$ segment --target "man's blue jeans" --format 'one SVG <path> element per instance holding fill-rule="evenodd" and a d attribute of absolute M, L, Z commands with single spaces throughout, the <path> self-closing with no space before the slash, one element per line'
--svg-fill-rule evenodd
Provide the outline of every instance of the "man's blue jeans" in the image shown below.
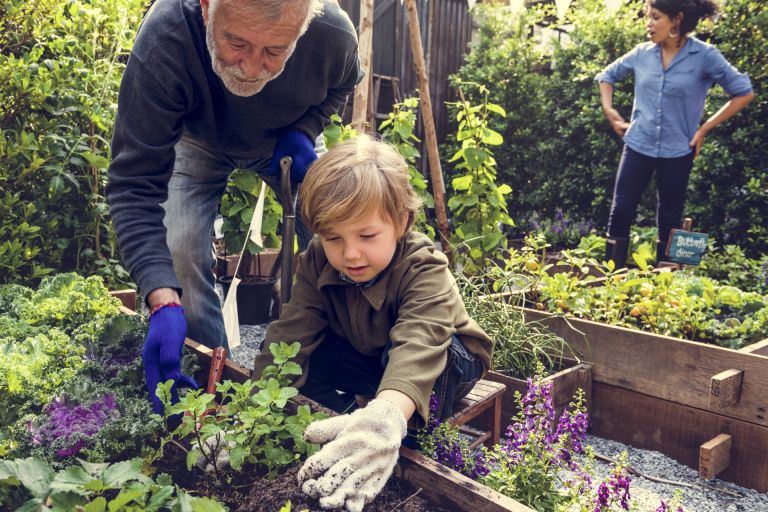
<path fill-rule="evenodd" d="M 354 405 L 356 395 L 375 396 L 389 360 L 389 347 L 385 347 L 375 354 L 365 355 L 357 351 L 348 341 L 328 329 L 324 340 L 310 356 L 307 383 L 299 390 L 302 394 L 338 412 L 348 412 Z M 433 390 L 438 399 L 438 418 L 444 419 L 452 414 L 455 402 L 466 396 L 483 374 L 484 366 L 481 359 L 468 351 L 458 337 L 454 335 L 449 346 L 446 367 L 435 383 Z"/>
<path fill-rule="evenodd" d="M 215 262 L 212 246 L 213 223 L 216 216 L 220 199 L 225 189 L 229 175 L 236 168 L 252 171 L 259 174 L 280 198 L 279 177 L 264 176 L 262 172 L 270 164 L 270 157 L 239 157 L 215 151 L 187 138 L 182 138 L 175 146 L 176 155 L 174 171 L 168 185 L 168 200 L 162 205 L 165 211 L 164 223 L 167 230 L 167 242 L 173 258 L 174 268 L 183 290 L 182 298 L 187 324 L 187 336 L 210 347 L 223 346 L 228 348 L 220 300 L 215 288 L 215 278 L 212 270 Z M 297 215 L 296 231 L 300 251 L 307 247 L 312 235 Z"/>
<path fill-rule="evenodd" d="M 616 180 L 608 226 L 608 236 L 618 238 L 627 238 L 636 215 L 637 208 L 643 193 L 655 170 L 657 183 L 657 214 L 658 240 L 665 245 L 671 229 L 680 227 L 685 201 L 687 185 L 693 163 L 694 152 L 679 158 L 656 158 L 647 156 L 637 152 L 625 145 L 620 162 Z"/>

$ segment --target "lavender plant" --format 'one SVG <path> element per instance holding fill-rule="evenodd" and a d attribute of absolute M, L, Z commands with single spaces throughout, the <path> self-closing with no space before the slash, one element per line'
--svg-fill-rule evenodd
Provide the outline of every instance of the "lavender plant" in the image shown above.
<path fill-rule="evenodd" d="M 558 420 L 553 407 L 551 383 L 543 383 L 539 377 L 528 379 L 528 389 L 525 395 L 516 392 L 516 399 L 520 409 L 507 430 L 505 438 L 487 454 L 491 471 L 480 481 L 498 491 L 522 502 L 538 510 L 552 510 L 573 503 L 574 496 L 560 491 L 567 485 L 560 470 L 580 471 L 574 456 L 583 453 L 588 421 L 583 391 L 579 390 L 575 399 Z"/>
<path fill-rule="evenodd" d="M 437 397 L 434 392 L 430 398 L 429 410 L 430 415 L 425 428 L 420 430 L 417 437 L 421 450 L 425 455 L 450 468 L 455 470 L 464 475 L 476 480 L 488 474 L 487 463 L 484 452 L 480 450 L 473 452 L 469 449 L 469 444 L 466 438 L 461 436 L 458 427 L 449 423 L 441 422 L 436 416 L 439 404 Z"/>

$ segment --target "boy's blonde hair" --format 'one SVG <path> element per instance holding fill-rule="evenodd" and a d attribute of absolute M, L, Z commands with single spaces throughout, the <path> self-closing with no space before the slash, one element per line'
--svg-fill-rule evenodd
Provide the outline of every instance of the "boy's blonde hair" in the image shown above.
<path fill-rule="evenodd" d="M 410 230 L 416 213 L 423 205 L 410 184 L 408 166 L 404 158 L 388 143 L 376 140 L 366 134 L 338 144 L 317 160 L 309 169 L 301 187 L 300 200 L 302 217 L 313 232 L 322 234 L 332 229 L 334 225 L 344 221 L 355 221 L 377 210 L 384 218 L 399 227 L 402 218 L 407 218 L 404 234 Z"/>

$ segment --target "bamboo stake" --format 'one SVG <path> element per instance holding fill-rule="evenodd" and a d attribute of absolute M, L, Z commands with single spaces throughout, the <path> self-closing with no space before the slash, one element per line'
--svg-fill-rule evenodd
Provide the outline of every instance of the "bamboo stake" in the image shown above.
<path fill-rule="evenodd" d="M 420 33 L 420 25 L 415 0 L 404 0 L 408 16 L 408 27 L 414 64 L 419 84 L 419 92 L 428 158 L 439 234 L 442 238 L 442 245 L 443 251 L 450 260 L 450 235 L 445 204 L 445 191 L 438 151 L 435 126 L 431 102 L 429 85 Z"/>
<path fill-rule="evenodd" d="M 373 23 L 374 7 L 374 0 L 360 0 L 360 20 L 358 53 L 362 69 L 364 73 L 364 77 L 362 81 L 356 85 L 354 93 L 352 121 L 352 126 L 360 133 L 367 131 L 367 122 L 368 102 L 373 100 L 368 97 L 372 80 L 371 72 Z"/>

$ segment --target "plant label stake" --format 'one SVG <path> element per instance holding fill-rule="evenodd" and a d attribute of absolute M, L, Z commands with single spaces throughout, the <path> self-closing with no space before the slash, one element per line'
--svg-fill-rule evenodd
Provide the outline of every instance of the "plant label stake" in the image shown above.
<path fill-rule="evenodd" d="M 263 212 L 264 208 L 266 185 L 262 180 L 262 185 L 249 228 L 243 247 L 240 253 L 231 284 L 224 302 L 222 310 L 225 328 L 230 349 L 234 349 L 240 345 L 239 320 L 237 306 L 237 290 L 238 286 L 241 281 L 237 276 L 249 239 L 263 249 L 263 240 L 261 235 Z"/>
<path fill-rule="evenodd" d="M 708 234 L 690 231 L 691 227 L 691 220 L 686 218 L 682 229 L 672 229 L 670 233 L 665 253 L 671 261 L 682 264 L 693 265 L 698 265 L 707 248 Z"/>

